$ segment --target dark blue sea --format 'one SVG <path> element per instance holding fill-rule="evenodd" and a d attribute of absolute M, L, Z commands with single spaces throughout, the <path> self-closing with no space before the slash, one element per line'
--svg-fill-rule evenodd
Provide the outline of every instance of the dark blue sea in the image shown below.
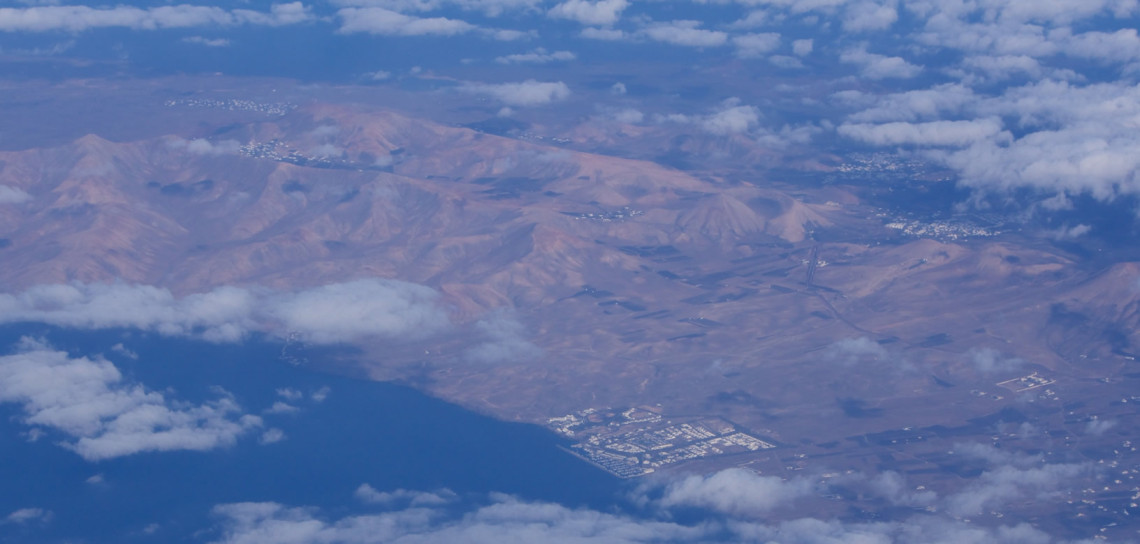
<path fill-rule="evenodd" d="M 21 336 L 34 336 L 76 356 L 103 355 L 121 370 L 126 379 L 163 393 L 168 399 L 196 403 L 218 398 L 217 385 L 232 393 L 245 412 L 256 414 L 282 399 L 276 390 L 288 388 L 308 395 L 327 386 L 328 396 L 322 403 L 307 399 L 290 403 L 303 409 L 296 414 L 264 415 L 266 426 L 282 429 L 287 438 L 274 444 L 259 444 L 257 431 L 244 435 L 235 446 L 206 452 L 183 451 L 143 453 L 92 463 L 58 444 L 67 437 L 55 430 L 35 442 L 28 441 L 20 404 L 0 404 L 0 519 L 21 508 L 39 508 L 53 513 L 49 524 L 0 524 L 0 542 L 197 542 L 210 538 L 201 530 L 211 525 L 210 509 L 221 502 L 264 501 L 319 507 L 331 516 L 354 513 L 361 504 L 352 494 L 363 482 L 380 491 L 449 489 L 466 498 L 499 491 L 530 499 L 605 510 L 621 509 L 622 482 L 558 449 L 559 438 L 537 427 L 506 423 L 487 418 L 398 385 L 341 377 L 282 362 L 280 345 L 261 341 L 222 345 L 129 332 L 78 332 L 24 324 L 0 327 L 0 352 L 8 354 Z M 111 348 L 120 343 L 139 356 L 135 360 Z M 162 530 L 145 534 L 153 523 Z"/>

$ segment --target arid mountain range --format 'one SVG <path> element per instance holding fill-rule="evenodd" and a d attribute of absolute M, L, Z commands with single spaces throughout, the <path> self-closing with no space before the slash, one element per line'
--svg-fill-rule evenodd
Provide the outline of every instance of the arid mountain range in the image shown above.
<path fill-rule="evenodd" d="M 7 293 L 51 283 L 115 281 L 164 287 L 181 297 L 225 285 L 293 290 L 365 278 L 395 279 L 433 288 L 455 327 L 449 334 L 415 341 L 373 340 L 339 362 L 336 370 L 404 382 L 458 404 L 506 419 L 533 422 L 587 408 L 659 406 L 667 414 L 718 415 L 784 444 L 813 445 L 909 426 L 956 426 L 1016 403 L 1015 395 L 994 395 L 995 383 L 1036 372 L 1049 377 L 1061 397 L 1097 380 L 1121 384 L 1140 337 L 1140 270 L 1130 261 L 1091 267 L 1041 237 L 998 227 L 896 217 L 855 185 L 802 186 L 754 172 L 672 168 L 656 163 L 581 150 L 602 145 L 586 121 L 563 140 L 502 136 L 369 106 L 317 103 L 262 120 L 214 123 L 208 136 L 180 134 L 117 142 L 92 133 L 60 146 L 0 152 L 0 185 L 25 196 L 0 205 L 0 284 Z M 697 154 L 721 143 L 731 164 L 764 155 L 761 148 L 740 149 L 728 138 L 686 142 Z M 469 346 L 488 335 L 505 339 L 497 352 L 471 358 Z M 630 147 L 665 141 L 661 134 L 638 135 L 631 128 Z M 823 172 L 829 159 L 810 163 Z M 622 145 L 607 135 L 604 146 Z"/>

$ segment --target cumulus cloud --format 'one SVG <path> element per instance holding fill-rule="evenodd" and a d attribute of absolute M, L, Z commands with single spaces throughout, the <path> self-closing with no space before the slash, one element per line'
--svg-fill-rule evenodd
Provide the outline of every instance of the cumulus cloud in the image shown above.
<path fill-rule="evenodd" d="M 693 20 L 679 20 L 663 23 L 653 23 L 641 30 L 642 34 L 655 41 L 675 45 L 693 47 L 715 47 L 723 45 L 728 42 L 728 33 L 721 31 L 708 30 L 700 28 L 702 22 Z M 759 39 L 752 39 L 753 43 Z"/>
<path fill-rule="evenodd" d="M 264 431 L 259 438 L 259 443 L 265 445 L 277 443 L 286 439 L 286 435 L 281 429 L 275 428 L 271 428 Z"/>
<path fill-rule="evenodd" d="M 730 98 L 721 102 L 717 111 L 706 115 L 691 115 L 679 114 L 655 115 L 656 122 L 663 123 L 693 124 L 714 135 L 727 135 L 747 132 L 753 128 L 759 123 L 760 113 L 756 107 L 742 104 L 738 98 Z"/>
<path fill-rule="evenodd" d="M 41 508 L 22 508 L 12 512 L 0 521 L 0 525 L 7 524 L 25 524 L 35 522 L 49 522 L 53 516 L 52 512 Z"/>
<path fill-rule="evenodd" d="M 875 475 L 867 480 L 868 488 L 874 493 L 888 500 L 891 504 L 912 507 L 928 507 L 937 500 L 937 494 L 932 491 L 923 489 L 917 489 L 910 485 L 902 475 L 892 470 Z"/>
<path fill-rule="evenodd" d="M 624 31 L 617 29 L 588 27 L 582 30 L 579 35 L 583 38 L 606 41 L 618 41 L 627 39 L 628 35 Z"/>
<path fill-rule="evenodd" d="M 745 17 L 730 24 L 729 28 L 737 30 L 746 29 L 751 29 L 766 26 L 772 23 L 771 18 L 767 12 L 763 10 L 756 10 L 748 13 Z"/>
<path fill-rule="evenodd" d="M 1116 426 L 1117 422 L 1114 420 L 1098 419 L 1093 419 L 1086 424 L 1085 430 L 1086 434 L 1097 436 L 1102 435 L 1110 429 Z"/>
<path fill-rule="evenodd" d="M 668 483 L 659 501 L 660 507 L 671 508 L 682 506 L 704 508 L 739 516 L 756 517 L 782 506 L 787 506 L 813 492 L 813 486 L 808 480 L 798 479 L 787 481 L 771 476 L 761 476 L 752 471 L 741 469 L 726 469 L 708 476 L 693 475 Z"/>
<path fill-rule="evenodd" d="M 890 354 L 882 345 L 867 337 L 845 339 L 835 342 L 824 351 L 824 357 L 831 361 L 837 362 L 845 366 L 853 366 L 870 361 L 884 361 L 890 359 Z"/>
<path fill-rule="evenodd" d="M 1026 499 L 1045 501 L 1054 498 L 1080 476 L 1088 473 L 1090 467 L 1080 464 L 1044 464 L 1040 466 L 1025 468 L 1005 466 L 985 472 L 974 482 L 961 491 L 947 498 L 942 506 L 949 514 L 960 517 L 976 515 L 1000 509 L 1003 504 Z"/>
<path fill-rule="evenodd" d="M 954 445 L 953 453 L 965 458 L 983 461 L 987 465 L 985 471 L 963 488 L 941 499 L 938 506 L 952 516 L 970 516 L 1001 509 L 1003 505 L 1016 501 L 1031 500 L 1047 501 L 1055 498 L 1065 490 L 1079 484 L 1083 478 L 1093 474 L 1093 463 L 1046 463 L 1042 456 L 1009 451 L 986 444 L 968 443 Z"/>
<path fill-rule="evenodd" d="M 798 58 L 785 55 L 773 55 L 768 58 L 769 63 L 780 68 L 789 69 L 800 69 L 804 68 L 803 62 Z"/>
<path fill-rule="evenodd" d="M 495 61 L 501 64 L 544 64 L 559 61 L 570 61 L 577 58 L 573 52 L 567 51 L 559 51 L 549 52 L 542 48 L 539 48 L 527 53 L 509 55 L 497 57 Z"/>
<path fill-rule="evenodd" d="M 415 507 L 422 506 L 439 506 L 454 502 L 458 497 L 454 492 L 448 489 L 444 489 L 434 492 L 413 491 L 404 489 L 398 489 L 393 491 L 383 492 L 377 490 L 366 482 L 356 489 L 354 496 L 363 502 L 388 506 L 403 505 Z"/>
<path fill-rule="evenodd" d="M 426 337 L 443 331 L 450 326 L 449 318 L 438 304 L 438 293 L 427 287 L 393 280 L 367 279 L 318 287 L 293 293 L 284 293 L 267 290 L 224 287 L 179 298 L 164 288 L 123 283 L 47 285 L 37 286 L 17 294 L 0 294 L 0 322 L 39 322 L 82 329 L 133 328 L 173 336 L 191 336 L 215 342 L 237 341 L 255 330 L 283 335 L 292 332 L 311 342 L 322 343 L 346 342 L 372 337 L 393 339 Z"/>
<path fill-rule="evenodd" d="M 856 32 L 873 31 L 882 31 L 893 25 L 898 19 L 898 14 L 894 2 L 859 1 L 849 6 L 845 11 L 843 21 L 843 28 L 848 31 Z"/>
<path fill-rule="evenodd" d="M 148 390 L 142 385 L 129 383 L 112 363 L 101 358 L 73 357 L 32 340 L 24 339 L 15 354 L 0 357 L 0 402 L 20 404 L 23 410 L 22 423 L 53 429 L 69 437 L 63 444 L 87 460 L 96 461 L 151 451 L 189 450 L 202 451 L 232 445 L 242 435 L 262 424 L 259 417 L 242 413 L 239 405 L 229 394 L 200 405 L 171 401 L 162 393 Z"/>
<path fill-rule="evenodd" d="M 760 115 L 756 107 L 745 105 L 732 105 L 703 119 L 700 125 L 708 132 L 718 135 L 723 135 L 746 132 L 758 123 Z"/>
<path fill-rule="evenodd" d="M 482 341 L 466 351 L 465 356 L 468 360 L 481 363 L 500 363 L 523 362 L 535 359 L 542 355 L 542 351 L 527 339 L 526 328 L 511 315 L 502 311 L 496 311 L 476 323 L 476 330 L 482 337 Z"/>
<path fill-rule="evenodd" d="M 962 65 L 965 69 L 978 72 L 986 78 L 991 80 L 998 79 L 1005 79 L 1020 76 L 1036 77 L 1043 73 L 1043 68 L 1038 60 L 1024 55 L 974 55 L 963 59 Z"/>
<path fill-rule="evenodd" d="M 263 313 L 271 321 L 275 321 L 289 330 L 299 333 L 309 341 L 321 343 L 344 342 L 371 336 L 423 338 L 439 332 L 449 327 L 449 320 L 445 312 L 438 306 L 438 293 L 428 287 L 392 280 L 360 280 L 346 283 L 332 284 L 294 293 L 266 297 Z"/>
<path fill-rule="evenodd" d="M 529 107 L 543 105 L 553 102 L 563 100 L 570 96 L 571 92 L 568 86 L 562 82 L 540 82 L 533 79 L 521 82 L 513 83 L 492 84 L 470 83 L 460 87 L 464 91 L 493 97 L 507 105 L 519 107 Z"/>
<path fill-rule="evenodd" d="M 634 124 L 641 123 L 644 119 L 644 114 L 639 110 L 632 108 L 625 108 L 613 114 L 612 118 L 619 123 Z"/>
<path fill-rule="evenodd" d="M 291 414 L 300 412 L 300 408 L 285 402 L 277 401 L 269 408 L 264 411 L 264 413 L 271 414 Z"/>
<path fill-rule="evenodd" d="M 736 49 L 736 55 L 741 58 L 754 58 L 761 57 L 771 52 L 780 46 L 781 38 L 780 34 L 776 33 L 756 33 L 752 34 L 746 34 L 732 37 L 732 42 Z"/>
<path fill-rule="evenodd" d="M 217 7 L 184 4 L 143 8 L 122 5 L 108 8 L 96 8 L 80 5 L 56 5 L 15 8 L 0 8 L 0 31 L 13 32 L 33 32 L 56 31 L 80 32 L 88 29 L 118 27 L 140 30 L 243 25 L 284 26 L 308 21 L 313 18 L 308 8 L 299 1 L 281 4 L 273 4 L 268 12 L 237 9 L 230 11 Z"/>
<path fill-rule="evenodd" d="M 679 478 L 666 493 L 673 506 L 665 507 L 660 499 L 647 499 L 651 510 L 665 509 L 660 517 L 643 517 L 530 501 L 495 493 L 473 505 L 453 503 L 453 495 L 399 490 L 383 493 L 364 483 L 356 492 L 357 498 L 380 511 L 329 519 L 316 509 L 269 503 L 239 503 L 218 505 L 212 510 L 220 522 L 218 544 L 307 543 L 339 542 L 344 544 L 446 542 L 485 543 L 516 542 L 601 543 L 605 544 L 735 542 L 911 544 L 918 542 L 1024 543 L 1049 544 L 1064 542 L 1026 524 L 986 526 L 937 514 L 919 515 L 896 521 L 855 522 L 833 519 L 795 518 L 778 521 L 761 521 L 769 511 L 804 495 L 805 484 L 758 476 L 740 469 L 731 469 L 705 477 L 693 476 Z M 680 524 L 669 519 L 668 510 L 673 507 L 713 509 L 728 517 L 711 517 L 700 523 Z M 921 491 L 902 504 L 913 506 L 927 504 L 933 494 Z M 887 477 L 880 483 L 885 492 L 901 495 L 893 486 L 904 485 L 895 477 Z M 1001 503 L 1000 491 L 981 500 L 982 508 Z M 1020 492 L 1005 497 L 1026 497 Z"/>
<path fill-rule="evenodd" d="M 892 78 L 903 79 L 917 77 L 922 71 L 922 67 L 910 63 L 900 57 L 894 57 L 871 53 L 861 48 L 847 50 L 840 55 L 840 62 L 858 65 L 861 69 L 861 76 L 873 80 Z"/>
<path fill-rule="evenodd" d="M 182 39 L 182 42 L 187 43 L 201 45 L 208 47 L 227 47 L 231 45 L 230 40 L 223 38 L 207 38 L 200 36 L 190 36 Z"/>
<path fill-rule="evenodd" d="M 985 119 L 958 121 L 934 121 L 922 123 L 897 122 L 878 124 L 843 124 L 837 130 L 841 135 L 875 145 L 884 146 L 910 145 L 917 146 L 945 146 L 962 147 L 1003 135 L 1003 128 L 1000 119 Z"/>
<path fill-rule="evenodd" d="M 430 12 L 452 7 L 456 7 L 468 11 L 478 11 L 492 17 L 497 17 L 509 12 L 532 9 L 541 4 L 541 0 L 331 0 L 332 4 L 345 7 L 379 7 L 398 12 Z"/>
<path fill-rule="evenodd" d="M 256 295 L 244 289 L 226 287 L 177 299 L 167 290 L 149 286 L 120 284 L 77 284 L 36 286 L 18 294 L 0 294 L 0 321 L 9 322 L 30 321 L 83 329 L 118 328 L 133 328 L 155 331 L 162 334 L 188 336 L 193 334 L 214 341 L 232 341 L 238 339 L 254 325 L 251 319 Z"/>
<path fill-rule="evenodd" d="M 491 503 L 457 517 L 442 509 L 415 507 L 382 513 L 351 516 L 333 521 L 323 521 L 310 509 L 289 507 L 275 503 L 242 503 L 218 505 L 213 511 L 222 521 L 222 536 L 216 543 L 234 544 L 343 542 L 347 544 L 373 542 L 399 543 L 404 542 L 603 542 L 615 544 L 673 541 L 696 541 L 707 532 L 699 528 L 689 528 L 668 522 L 638 522 L 622 516 L 589 510 L 575 510 L 556 504 L 526 502 L 513 497 L 493 494 Z"/>
<path fill-rule="evenodd" d="M 814 39 L 799 39 L 793 41 L 793 52 L 795 55 L 803 57 L 811 53 L 814 48 Z"/>
<path fill-rule="evenodd" d="M 979 372 L 983 374 L 1005 373 L 1017 371 L 1022 368 L 1026 364 L 1024 360 L 1013 357 L 1004 357 L 999 351 L 988 348 L 975 348 L 968 351 L 965 355 L 966 360 Z"/>
<path fill-rule="evenodd" d="M 289 401 L 297 401 L 302 399 L 305 397 L 304 393 L 298 390 L 290 388 L 279 388 L 275 390 L 277 395 Z"/>
<path fill-rule="evenodd" d="M 941 116 L 956 115 L 977 104 L 979 98 L 971 88 L 958 84 L 945 84 L 926 89 L 898 93 L 877 97 L 854 91 L 837 92 L 834 97 L 839 101 L 866 108 L 851 115 L 848 120 L 865 122 L 936 120 Z"/>
<path fill-rule="evenodd" d="M 32 199 L 31 195 L 22 189 L 6 185 L 0 185 L 0 204 L 19 204 Z"/>
<path fill-rule="evenodd" d="M 327 386 L 323 386 L 315 391 L 310 395 L 310 399 L 317 403 L 321 403 L 325 401 L 328 397 L 331 391 L 331 388 Z"/>
<path fill-rule="evenodd" d="M 839 134 L 877 145 L 911 145 L 949 148 L 928 156 L 958 171 L 961 184 L 980 193 L 1004 193 L 1027 188 L 1046 196 L 1055 196 L 1063 200 L 1072 195 L 1085 194 L 1102 201 L 1110 201 L 1121 195 L 1140 194 L 1140 144 L 1135 119 L 1140 118 L 1140 88 L 1125 82 L 1081 85 L 1059 80 L 1045 80 L 1003 90 L 999 95 L 986 95 L 958 83 L 876 97 L 849 92 L 837 98 L 852 104 L 869 104 L 839 128 Z"/>
<path fill-rule="evenodd" d="M 614 25 L 620 18 L 621 14 L 629 5 L 628 0 L 600 0 L 592 2 L 588 0 L 567 0 L 556 5 L 548 11 L 548 16 L 559 19 L 566 19 L 576 21 L 584 25 L 605 26 Z"/>
<path fill-rule="evenodd" d="M 194 154 L 201 155 L 214 156 L 228 154 L 236 154 L 240 149 L 240 143 L 235 140 L 230 139 L 213 142 L 205 139 L 201 139 L 185 140 L 177 137 L 176 139 L 170 140 L 168 144 L 171 148 L 183 150 Z"/>
<path fill-rule="evenodd" d="M 378 7 L 364 7 L 362 8 L 345 8 L 338 10 L 337 15 L 341 19 L 340 33 L 366 33 L 378 35 L 403 36 L 418 36 L 425 35 L 446 36 L 462 34 L 476 30 L 476 26 L 461 20 L 442 17 L 417 17 Z"/>

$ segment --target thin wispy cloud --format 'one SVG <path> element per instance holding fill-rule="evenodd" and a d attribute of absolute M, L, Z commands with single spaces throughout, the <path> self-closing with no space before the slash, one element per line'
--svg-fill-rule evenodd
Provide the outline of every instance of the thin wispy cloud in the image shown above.
<path fill-rule="evenodd" d="M 125 28 L 137 30 L 153 30 L 179 28 L 212 27 L 227 27 L 241 25 L 276 26 L 292 25 L 314 20 L 309 8 L 300 2 L 272 4 L 268 11 L 241 9 L 228 10 L 212 6 L 184 4 L 143 8 L 121 5 L 113 7 L 93 7 L 82 5 L 56 5 L 0 8 L 0 32 L 40 32 L 53 31 L 78 32 L 101 28 Z"/>

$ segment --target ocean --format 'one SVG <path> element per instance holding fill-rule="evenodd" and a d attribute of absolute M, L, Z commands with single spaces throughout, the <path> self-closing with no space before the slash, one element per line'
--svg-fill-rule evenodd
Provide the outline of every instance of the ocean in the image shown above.
<path fill-rule="evenodd" d="M 23 335 L 38 338 L 74 356 L 106 356 L 131 381 L 180 402 L 200 403 L 219 397 L 218 386 L 231 393 L 246 413 L 258 414 L 266 420 L 263 429 L 276 428 L 284 432 L 283 441 L 260 444 L 259 429 L 242 436 L 235 446 L 207 451 L 146 452 L 93 463 L 58 444 L 68 437 L 50 428 L 40 439 L 31 442 L 21 405 L 0 402 L 0 520 L 18 509 L 37 508 L 52 514 L 49 523 L 0 523 L 0 542 L 61 541 L 106 542 L 201 541 L 215 504 L 248 501 L 270 501 L 296 506 L 313 506 L 334 514 L 353 513 L 362 506 L 352 493 L 365 482 L 379 491 L 451 489 L 461 497 L 478 498 L 495 491 L 533 500 L 604 510 L 622 509 L 625 483 L 559 449 L 560 438 L 539 427 L 501 422 L 430 397 L 400 385 L 352 379 L 288 364 L 281 359 L 281 344 L 257 340 L 229 346 L 123 330 L 80 332 L 33 324 L 0 326 L 0 351 L 7 354 Z M 296 413 L 261 414 L 279 400 L 299 408 Z M 137 359 L 113 348 L 118 344 L 137 355 Z M 288 390 L 294 401 L 281 396 L 277 390 Z"/>

